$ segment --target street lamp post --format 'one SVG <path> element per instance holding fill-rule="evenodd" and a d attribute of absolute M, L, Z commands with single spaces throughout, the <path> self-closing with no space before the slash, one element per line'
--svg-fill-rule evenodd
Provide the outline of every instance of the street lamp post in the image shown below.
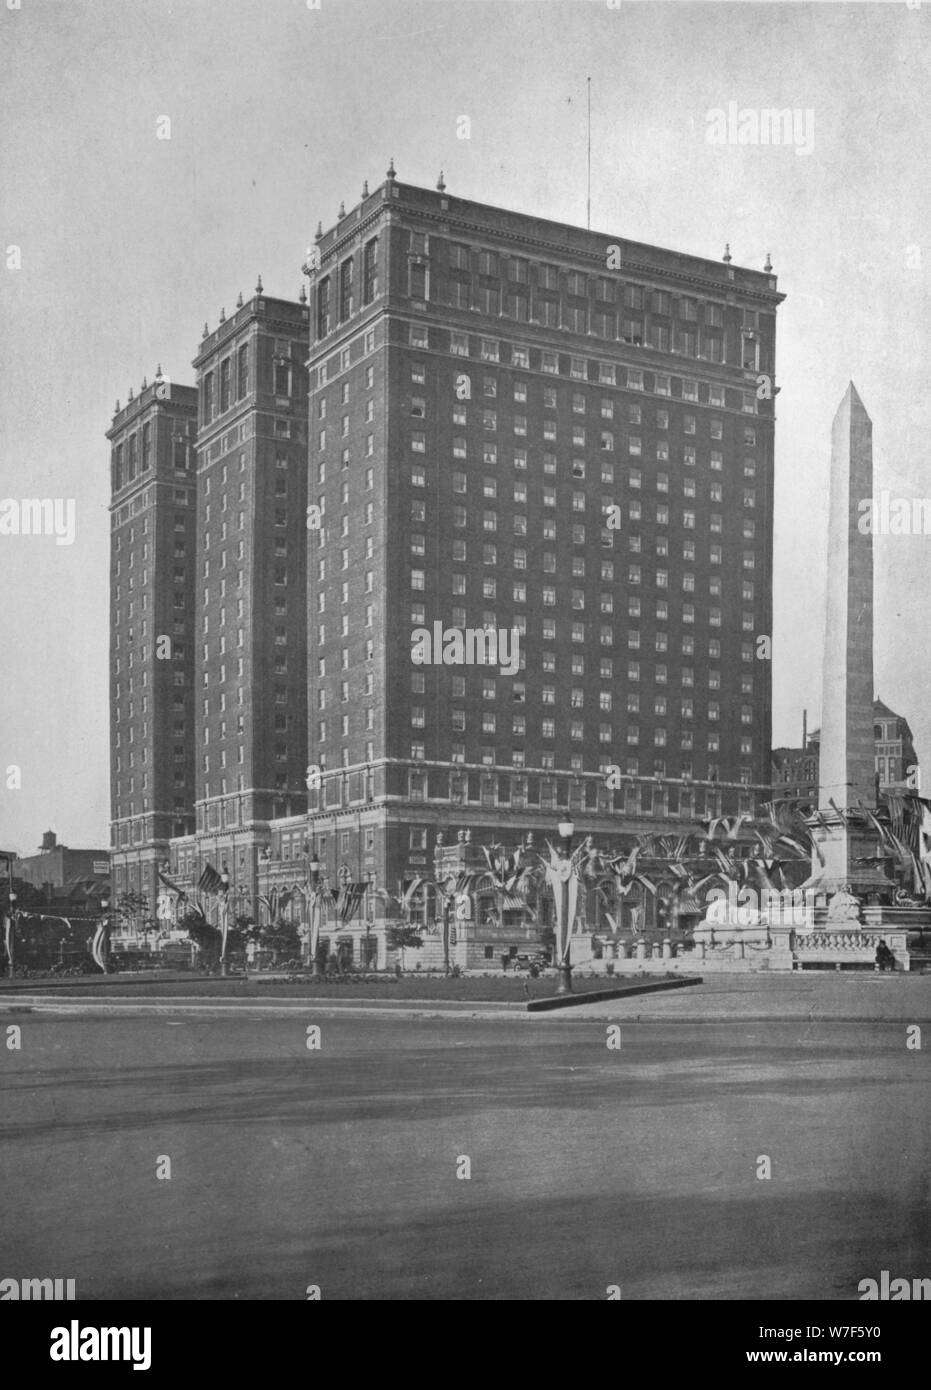
<path fill-rule="evenodd" d="M 372 882 L 372 875 L 369 871 L 366 881 L 367 886 L 363 899 L 363 907 L 365 930 L 365 942 L 364 949 L 365 955 L 364 968 L 367 972 L 371 967 L 371 935 L 369 914 L 370 910 L 370 893 Z"/>
<path fill-rule="evenodd" d="M 6 949 L 8 966 L 8 977 L 13 979 L 15 968 L 15 940 L 18 914 L 15 905 L 18 898 L 13 889 L 11 876 L 8 896 L 9 908 L 6 917 L 5 945 Z"/>
<path fill-rule="evenodd" d="M 448 891 L 445 883 L 441 889 L 443 897 L 443 937 L 444 973 L 448 976 L 450 972 L 450 916 L 454 897 L 453 893 Z"/>
<path fill-rule="evenodd" d="M 571 852 L 574 824 L 570 819 L 559 823 L 559 859 L 554 868 L 553 881 L 557 918 L 557 994 L 566 994 L 572 992 L 571 967 L 571 935 L 576 894 L 571 890 L 577 886 L 571 882 L 573 871 Z"/>
<path fill-rule="evenodd" d="M 229 901 L 230 877 L 226 863 L 224 864 L 221 876 L 221 901 L 220 905 L 221 933 L 220 970 L 221 977 L 226 977 L 228 972 L 227 951 L 229 924 Z"/>
<path fill-rule="evenodd" d="M 103 965 L 104 973 L 109 973 L 110 961 L 110 900 L 108 895 L 104 894 L 100 901 L 102 931 L 100 945 L 100 952 Z"/>
<path fill-rule="evenodd" d="M 267 940 L 263 930 L 266 925 L 271 929 L 272 923 L 271 870 L 272 852 L 270 844 L 266 844 L 261 851 L 259 857 L 261 867 L 259 885 L 262 886 L 262 870 L 264 870 L 264 896 L 260 893 L 256 909 L 256 919 L 253 924 L 250 946 L 247 951 L 247 962 L 251 966 L 265 959 L 264 950 Z M 263 920 L 263 916 L 268 918 L 267 925 Z"/>
<path fill-rule="evenodd" d="M 315 977 L 320 976 L 319 947 L 323 893 L 320 878 L 320 862 L 317 857 L 315 842 L 312 842 L 308 864 L 309 938 L 312 972 Z"/>

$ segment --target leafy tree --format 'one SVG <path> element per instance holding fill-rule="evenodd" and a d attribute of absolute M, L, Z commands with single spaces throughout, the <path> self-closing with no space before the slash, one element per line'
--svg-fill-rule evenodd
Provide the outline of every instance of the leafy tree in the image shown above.
<path fill-rule="evenodd" d="M 278 963 L 281 955 L 288 959 L 295 959 L 300 956 L 301 946 L 300 937 L 296 926 L 292 923 L 279 921 L 258 928 L 258 937 L 262 946 L 272 951 L 274 964 Z"/>
<path fill-rule="evenodd" d="M 179 919 L 178 927 L 186 932 L 189 938 L 196 946 L 202 963 L 208 968 L 214 968 L 219 962 L 222 937 L 220 930 L 208 923 L 203 914 L 189 908 Z"/>
<path fill-rule="evenodd" d="M 396 949 L 400 951 L 402 969 L 404 966 L 404 952 L 406 948 L 417 949 L 423 945 L 423 939 L 416 928 L 406 922 L 388 926 L 386 930 L 386 943 L 390 949 Z"/>
<path fill-rule="evenodd" d="M 147 897 L 132 889 L 118 896 L 114 905 L 114 913 L 121 925 L 128 928 L 136 925 L 137 921 L 141 920 L 143 924 L 151 923 L 153 919 L 149 916 L 149 906 Z M 145 933 L 146 927 L 143 925 L 140 929 Z"/>

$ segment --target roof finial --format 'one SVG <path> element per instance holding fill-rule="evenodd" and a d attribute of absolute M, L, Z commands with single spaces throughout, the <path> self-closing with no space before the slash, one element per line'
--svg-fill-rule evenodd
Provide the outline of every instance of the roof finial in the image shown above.
<path fill-rule="evenodd" d="M 323 236 L 322 222 L 318 219 L 317 230 L 316 228 L 315 239 L 316 241 L 320 241 Z"/>
<path fill-rule="evenodd" d="M 299 302 L 303 305 L 307 303 L 307 295 L 305 285 L 304 287 L 303 282 L 300 289 L 299 298 Z"/>
<path fill-rule="evenodd" d="M 365 198 L 369 196 L 369 188 L 367 178 L 363 183 L 362 193 L 362 197 Z"/>
<path fill-rule="evenodd" d="M 209 327 L 207 322 L 205 320 L 202 336 L 202 338 L 206 338 L 209 334 Z"/>
<path fill-rule="evenodd" d="M 141 390 L 144 391 L 147 387 L 147 380 L 144 375 L 142 381 Z"/>
<path fill-rule="evenodd" d="M 261 275 L 259 273 L 257 280 L 255 291 L 258 295 L 263 293 L 263 287 Z"/>
<path fill-rule="evenodd" d="M 131 386 L 128 391 L 128 402 L 130 402 L 134 399 L 133 390 Z"/>
<path fill-rule="evenodd" d="M 444 179 L 443 171 L 441 170 L 436 187 L 439 192 L 445 192 L 446 186 Z"/>
<path fill-rule="evenodd" d="M 121 409 L 121 404 L 118 398 L 115 405 L 115 414 L 119 413 Z"/>
<path fill-rule="evenodd" d="M 154 380 L 158 381 L 162 379 L 163 375 L 160 363 L 157 366 L 156 372 Z"/>
<path fill-rule="evenodd" d="M 343 201 L 341 200 L 338 213 L 338 218 L 341 219 L 345 217 L 345 206 Z"/>
<path fill-rule="evenodd" d="M 766 260 L 764 266 L 764 271 L 771 272 L 773 268 L 770 254 L 771 253 L 767 252 Z"/>
<path fill-rule="evenodd" d="M 393 155 L 390 159 L 389 166 L 386 174 L 387 180 L 393 180 L 396 176 L 396 171 L 394 166 Z"/>
<path fill-rule="evenodd" d="M 729 243 L 726 243 L 725 252 L 722 258 L 724 262 L 729 264 L 731 262 L 732 258 L 729 247 Z"/>
<path fill-rule="evenodd" d="M 238 308 L 243 307 L 243 296 L 241 291 L 237 295 L 236 307 Z"/>
<path fill-rule="evenodd" d="M 219 322 L 220 324 L 224 323 L 226 319 L 225 312 L 225 308 L 221 308 L 219 316 Z"/>

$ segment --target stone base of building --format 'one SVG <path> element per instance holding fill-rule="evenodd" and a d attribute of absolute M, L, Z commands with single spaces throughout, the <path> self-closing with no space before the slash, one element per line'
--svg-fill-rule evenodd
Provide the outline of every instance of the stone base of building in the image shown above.
<path fill-rule="evenodd" d="M 895 972 L 908 972 L 931 968 L 931 909 L 915 906 L 863 907 L 863 923 L 834 925 L 822 908 L 813 909 L 804 925 L 777 924 L 742 927 L 737 924 L 714 924 L 713 928 L 696 929 L 697 940 L 681 943 L 640 941 L 613 945 L 597 961 L 573 948 L 573 966 L 599 973 L 628 974 L 641 972 L 789 972 L 802 969 L 875 969 L 877 948 L 882 941 L 893 954 Z"/>

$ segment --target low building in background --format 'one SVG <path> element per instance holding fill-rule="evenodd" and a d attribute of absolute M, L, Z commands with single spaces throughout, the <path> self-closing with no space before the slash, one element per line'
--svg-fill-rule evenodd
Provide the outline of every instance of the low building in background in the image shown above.
<path fill-rule="evenodd" d="M 105 848 L 73 848 L 58 843 L 56 834 L 51 830 L 46 830 L 37 854 L 26 856 L 13 856 L 13 876 L 45 892 L 47 898 L 61 896 L 57 891 L 85 881 L 91 885 L 108 885 L 110 872 L 109 850 Z"/>
<path fill-rule="evenodd" d="M 878 793 L 918 791 L 918 764 L 911 729 L 905 717 L 894 712 L 877 697 L 873 705 L 875 752 L 875 767 Z M 815 808 L 818 802 L 820 758 L 820 729 L 815 729 L 809 736 L 803 727 L 803 747 L 775 747 L 772 752 L 772 781 L 775 798 L 791 800 L 802 810 Z"/>

